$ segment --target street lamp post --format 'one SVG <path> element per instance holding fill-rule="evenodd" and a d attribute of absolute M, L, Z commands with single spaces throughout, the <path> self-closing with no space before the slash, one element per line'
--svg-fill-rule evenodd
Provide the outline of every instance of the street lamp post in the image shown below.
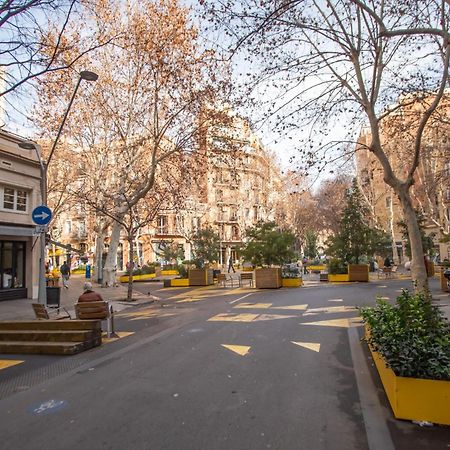
<path fill-rule="evenodd" d="M 96 73 L 89 71 L 80 72 L 78 80 L 60 125 L 56 136 L 51 148 L 47 162 L 42 158 L 41 147 L 37 144 L 33 142 L 23 142 L 18 144 L 22 149 L 35 150 L 39 161 L 41 178 L 40 183 L 41 197 L 43 206 L 47 206 L 47 174 L 49 165 L 58 142 L 64 125 L 82 80 L 91 81 L 95 81 L 99 78 Z M 45 270 L 45 250 L 46 246 L 45 237 L 45 232 L 41 232 L 40 237 L 40 250 L 39 273 L 38 296 L 38 302 L 43 305 L 47 304 Z"/>

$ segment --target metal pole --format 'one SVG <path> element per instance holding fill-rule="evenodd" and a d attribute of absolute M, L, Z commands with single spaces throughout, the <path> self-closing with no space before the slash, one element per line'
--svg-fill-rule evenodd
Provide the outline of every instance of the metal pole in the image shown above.
<path fill-rule="evenodd" d="M 47 168 L 49 164 L 56 147 L 57 144 L 66 120 L 79 87 L 82 79 L 81 75 L 78 79 L 77 83 L 69 103 L 64 116 L 61 123 L 54 141 L 46 163 Z M 46 202 L 44 205 L 47 206 Z"/>
<path fill-rule="evenodd" d="M 45 238 L 46 240 L 46 233 L 42 232 L 40 235 L 40 250 L 39 271 L 38 294 L 38 303 L 39 303 L 45 306 L 47 305 L 47 297 L 46 286 L 45 267 L 46 245 Z M 35 146 L 36 153 L 38 157 L 40 165 L 41 177 L 40 184 L 42 203 L 43 205 L 47 205 L 47 166 L 43 160 L 39 148 Z"/>

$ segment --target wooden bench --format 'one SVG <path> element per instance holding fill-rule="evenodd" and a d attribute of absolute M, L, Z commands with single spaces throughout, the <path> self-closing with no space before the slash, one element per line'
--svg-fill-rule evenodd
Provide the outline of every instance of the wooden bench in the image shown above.
<path fill-rule="evenodd" d="M 32 305 L 36 318 L 39 319 L 54 320 L 71 319 L 71 315 L 66 309 L 62 307 L 54 309 L 47 308 L 42 304 L 37 303 L 33 303 Z M 63 310 L 63 312 L 60 311 Z"/>
<path fill-rule="evenodd" d="M 244 281 L 248 281 L 250 287 L 253 287 L 253 273 L 251 272 L 247 272 L 245 273 L 241 273 L 240 276 L 240 285 L 242 286 Z"/>
<path fill-rule="evenodd" d="M 378 277 L 379 279 L 382 274 L 383 276 L 384 274 L 385 278 L 389 278 L 395 276 L 397 272 L 398 266 L 395 266 L 395 265 L 391 267 L 384 267 L 379 269 L 378 272 Z"/>
<path fill-rule="evenodd" d="M 230 274 L 218 274 L 218 285 L 222 285 L 223 287 L 227 287 L 227 285 L 233 287 L 236 281 L 238 287 L 239 285 L 240 287 L 240 280 L 232 277 Z"/>
<path fill-rule="evenodd" d="M 113 336 L 115 337 L 117 336 L 114 331 L 114 315 L 112 306 L 106 301 L 92 301 L 88 302 L 80 302 L 75 304 L 75 310 L 77 319 L 84 320 L 107 320 L 107 337 L 109 338 Z"/>

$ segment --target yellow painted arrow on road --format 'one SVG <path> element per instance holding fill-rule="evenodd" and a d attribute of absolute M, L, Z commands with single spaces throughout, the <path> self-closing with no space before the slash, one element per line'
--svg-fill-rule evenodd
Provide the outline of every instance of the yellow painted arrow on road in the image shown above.
<path fill-rule="evenodd" d="M 307 349 L 312 350 L 319 353 L 321 344 L 319 343 L 312 343 L 302 342 L 290 341 L 294 344 Z"/>
<path fill-rule="evenodd" d="M 0 370 L 20 364 L 24 362 L 23 360 L 0 360 Z"/>
<path fill-rule="evenodd" d="M 325 321 L 310 322 L 300 323 L 300 325 L 309 325 L 322 326 L 335 327 L 348 328 L 360 323 L 360 319 L 357 317 L 353 317 L 355 318 L 340 319 L 324 320 Z"/>
<path fill-rule="evenodd" d="M 221 344 L 221 346 L 241 356 L 246 356 L 251 348 L 250 346 L 235 345 Z"/>

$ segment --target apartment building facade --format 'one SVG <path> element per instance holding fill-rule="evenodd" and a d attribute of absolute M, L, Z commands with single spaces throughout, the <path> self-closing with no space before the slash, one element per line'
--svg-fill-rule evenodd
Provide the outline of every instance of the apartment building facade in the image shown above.
<path fill-rule="evenodd" d="M 39 244 L 35 245 L 37 238 L 35 231 L 36 227 L 32 220 L 32 212 L 35 207 L 41 204 L 40 181 L 41 174 L 39 160 L 35 150 L 20 149 L 18 145 L 26 139 L 0 129 L 0 282 L 0 300 L 6 300 L 20 298 L 37 298 L 39 270 Z"/>
<path fill-rule="evenodd" d="M 432 120 L 424 132 L 422 142 L 420 163 L 415 174 L 411 193 L 415 208 L 422 212 L 425 218 L 425 233 L 434 236 L 435 252 L 439 259 L 450 258 L 449 244 L 441 242 L 444 235 L 450 233 L 450 127 L 438 116 L 449 110 L 449 100 L 447 97 L 436 118 Z M 407 258 L 405 251 L 405 243 L 401 228 L 398 223 L 403 219 L 403 215 L 400 203 L 394 192 L 383 180 L 383 170 L 378 160 L 369 150 L 372 137 L 369 129 L 363 129 L 358 140 L 356 155 L 357 174 L 360 186 L 371 208 L 373 217 L 379 226 L 392 235 L 394 260 L 401 262 Z M 410 160 L 412 144 L 411 140 L 403 137 L 407 132 L 409 117 L 399 108 L 396 126 L 390 130 L 387 122 L 382 134 L 382 138 L 387 155 L 395 171 L 400 177 L 406 175 L 407 166 Z M 397 133 L 398 123 L 402 123 L 402 129 Z"/>

